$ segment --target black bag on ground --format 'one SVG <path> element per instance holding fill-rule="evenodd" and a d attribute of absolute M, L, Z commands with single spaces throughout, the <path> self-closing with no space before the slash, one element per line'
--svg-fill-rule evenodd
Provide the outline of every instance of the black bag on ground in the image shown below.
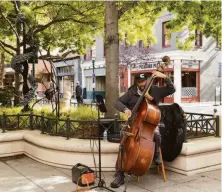
<path fill-rule="evenodd" d="M 185 129 L 184 112 L 180 106 L 176 103 L 173 103 L 175 104 L 164 106 L 160 106 L 161 114 L 161 121 L 164 125 L 165 126 L 160 126 L 160 133 L 162 138 L 161 143 L 161 147 L 163 159 L 167 161 L 173 161 L 180 153 L 182 149 L 185 136 Z"/>

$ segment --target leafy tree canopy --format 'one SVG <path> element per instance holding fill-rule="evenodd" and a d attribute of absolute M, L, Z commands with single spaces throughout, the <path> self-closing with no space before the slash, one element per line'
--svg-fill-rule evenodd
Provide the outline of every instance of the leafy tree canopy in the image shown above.
<path fill-rule="evenodd" d="M 167 7 L 168 11 L 175 14 L 176 15 L 175 19 L 174 19 L 168 23 L 167 27 L 169 28 L 169 32 L 175 32 L 182 31 L 184 28 L 186 26 L 190 32 L 197 30 L 201 31 L 206 37 L 213 37 L 217 40 L 218 46 L 219 47 L 221 47 L 221 1 L 175 1 L 172 3 L 167 3 Z M 177 41 L 178 45 L 180 49 L 188 50 L 192 48 L 195 37 L 194 33 L 190 33 L 189 37 L 183 42 Z"/>
<path fill-rule="evenodd" d="M 39 44 L 40 48 L 48 51 L 59 47 L 61 52 L 68 51 L 72 51 L 80 54 L 84 52 L 86 45 L 92 45 L 94 38 L 103 25 L 103 20 L 100 19 L 103 17 L 104 10 L 103 3 L 97 2 L 60 1 L 23 1 L 19 2 L 19 8 L 15 2 L 7 1 L 2 1 L 0 4 L 0 45 L 9 53 L 15 54 L 17 48 L 16 45 L 16 40 L 20 39 L 20 47 L 23 47 L 24 42 L 28 45 L 35 44 Z M 26 25 L 26 32 L 25 37 L 22 38 L 22 27 L 19 29 L 15 27 L 20 15 L 20 18 L 24 16 L 24 21 Z"/>
<path fill-rule="evenodd" d="M 10 1 L 2 1 L 0 4 L 0 45 L 5 48 L 9 52 L 15 54 L 17 48 L 16 43 L 18 31 L 16 28 L 16 22 L 21 13 L 24 15 L 26 24 L 26 43 L 30 44 L 30 39 L 35 39 L 31 42 L 35 44 L 39 43 L 41 49 L 48 50 L 52 50 L 56 48 L 61 52 L 73 51 L 81 54 L 85 52 L 86 45 L 92 45 L 95 36 L 99 31 L 103 31 L 104 17 L 104 2 L 74 1 L 20 1 L 20 8 L 16 11 L 16 6 L 14 2 Z M 120 40 L 124 41 L 129 44 L 134 44 L 139 40 L 143 40 L 145 46 L 156 41 L 153 35 L 153 27 L 158 17 L 166 10 L 177 15 L 174 19 L 168 23 L 169 33 L 182 31 L 186 25 L 191 32 L 197 29 L 203 32 L 207 37 L 211 36 L 218 40 L 221 45 L 221 1 L 118 1 L 119 17 L 119 34 Z M 178 41 L 178 47 L 187 50 L 192 48 L 194 37 L 193 33 L 183 42 Z M 20 32 L 19 37 L 21 41 L 21 47 L 23 43 Z"/>
<path fill-rule="evenodd" d="M 153 35 L 153 27 L 155 23 L 158 18 L 164 11 L 168 11 L 176 15 L 167 25 L 168 31 L 168 36 L 170 33 L 183 31 L 186 27 L 190 32 L 189 37 L 183 42 L 177 40 L 177 44 L 178 48 L 185 50 L 189 50 L 193 48 L 195 36 L 193 32 L 197 30 L 201 31 L 206 37 L 213 37 L 217 40 L 219 48 L 221 45 L 221 1 L 197 1 L 151 1 L 129 2 L 121 2 L 119 10 L 129 8 L 122 16 L 119 21 L 119 31 L 120 39 L 124 41 L 129 44 L 135 44 L 139 40 L 143 40 L 146 47 L 150 43 L 157 42 Z"/>

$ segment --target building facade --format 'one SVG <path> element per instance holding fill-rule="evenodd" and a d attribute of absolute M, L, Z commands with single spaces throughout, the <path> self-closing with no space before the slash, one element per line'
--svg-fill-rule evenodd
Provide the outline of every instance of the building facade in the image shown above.
<path fill-rule="evenodd" d="M 84 89 L 86 94 L 84 96 L 85 99 L 93 99 L 93 87 L 95 91 L 95 94 L 100 94 L 104 96 L 102 97 L 105 97 L 105 93 L 106 69 L 105 65 L 104 48 L 104 43 L 102 38 L 98 37 L 96 37 L 95 42 L 95 46 L 91 48 L 88 49 L 87 53 L 84 57 L 84 59 L 81 65 L 82 71 L 82 85 Z"/>
<path fill-rule="evenodd" d="M 61 60 L 57 60 L 53 62 L 56 70 L 57 80 L 58 80 L 61 97 L 67 91 L 68 91 L 73 95 L 71 96 L 75 96 L 75 92 L 76 82 L 79 81 L 81 85 L 82 83 L 82 73 L 80 65 L 81 61 L 80 56 L 75 56 L 77 57 L 72 57 Z"/>
<path fill-rule="evenodd" d="M 44 62 L 42 60 L 38 60 L 38 63 L 35 63 L 34 68 L 35 66 L 34 72 L 35 70 L 35 77 L 38 83 L 37 84 L 37 93 L 39 97 L 43 97 L 46 90 L 46 89 L 50 87 L 51 66 L 49 62 L 45 61 L 45 65 Z M 7 88 L 8 87 L 14 87 L 14 75 L 15 71 L 12 69 L 10 65 L 6 65 L 4 66 L 3 79 L 3 87 Z M 29 73 L 32 74 L 33 72 L 33 64 L 29 64 Z M 19 90 L 21 93 L 22 91 L 22 85 L 21 83 Z M 22 83 L 22 75 L 20 75 L 20 80 Z M 47 67 L 47 69 L 45 68 Z M 48 71 L 46 70 L 48 69 Z M 46 67 L 45 66 L 46 64 Z"/>
<path fill-rule="evenodd" d="M 171 65 L 163 72 L 167 74 L 170 73 L 172 79 L 176 88 L 176 92 L 172 95 L 166 98 L 164 102 L 175 102 L 179 103 L 184 102 L 191 102 L 214 101 L 215 97 L 215 91 L 216 87 L 221 87 L 221 51 L 218 49 L 216 40 L 211 37 L 207 38 L 199 31 L 195 31 L 195 40 L 193 43 L 193 49 L 190 51 L 183 51 L 178 49 L 176 45 L 176 40 L 177 38 L 183 41 L 188 35 L 188 29 L 183 31 L 171 34 L 171 38 L 167 38 L 166 33 L 166 23 L 172 19 L 173 19 L 174 15 L 166 11 L 157 21 L 154 27 L 155 29 L 155 34 L 157 41 L 157 43 L 150 46 L 149 49 L 152 53 L 155 53 L 156 60 L 161 60 L 162 57 L 166 55 L 171 58 Z M 150 73 L 157 67 L 154 65 L 149 65 L 148 61 L 146 67 L 140 68 L 141 67 L 130 68 L 131 78 L 135 73 L 142 72 Z"/>
<path fill-rule="evenodd" d="M 140 72 L 151 74 L 156 68 L 156 66 L 163 56 L 168 55 L 171 59 L 171 64 L 164 71 L 165 74 L 169 75 L 174 83 L 176 90 L 174 94 L 165 98 L 163 102 L 170 103 L 175 102 L 179 103 L 184 102 L 196 102 L 215 101 L 215 89 L 221 87 L 221 77 L 222 71 L 221 52 L 217 47 L 217 43 L 215 39 L 211 37 L 206 38 L 200 31 L 194 31 L 195 35 L 195 40 L 193 43 L 193 49 L 189 51 L 182 51 L 177 48 L 176 41 L 178 39 L 183 42 L 188 36 L 190 32 L 185 27 L 184 31 L 173 33 L 168 38 L 166 24 L 175 17 L 174 15 L 166 11 L 163 15 L 159 17 L 154 26 L 155 36 L 157 40 L 156 44 L 152 44 L 147 48 L 150 53 L 154 54 L 155 60 L 141 63 L 142 62 L 137 62 L 129 66 L 125 65 L 120 65 L 119 78 L 119 86 L 120 94 L 123 94 L 133 83 L 135 74 Z M 104 45 L 103 39 L 98 37 L 95 41 L 95 47 L 89 50 L 82 65 L 83 85 L 87 91 L 87 98 L 92 98 L 92 90 L 95 86 L 95 90 L 102 91 L 105 95 L 105 68 Z M 93 71 L 93 66 L 92 61 L 93 55 L 95 58 L 94 74 Z M 95 82 L 93 85 L 93 77 L 95 74 Z M 141 41 L 136 46 L 141 46 Z M 160 85 L 164 85 L 164 83 L 160 81 Z"/>

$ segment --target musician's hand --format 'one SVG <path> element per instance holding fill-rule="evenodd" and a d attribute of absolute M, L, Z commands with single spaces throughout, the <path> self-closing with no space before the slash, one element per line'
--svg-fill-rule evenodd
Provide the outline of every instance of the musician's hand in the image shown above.
<path fill-rule="evenodd" d="M 166 75 L 158 71 L 153 71 L 152 73 L 152 77 L 155 77 L 153 78 L 157 77 L 162 78 L 166 78 Z"/>
<path fill-rule="evenodd" d="M 130 118 L 132 114 L 131 110 L 127 109 L 123 112 L 127 115 L 127 118 Z"/>

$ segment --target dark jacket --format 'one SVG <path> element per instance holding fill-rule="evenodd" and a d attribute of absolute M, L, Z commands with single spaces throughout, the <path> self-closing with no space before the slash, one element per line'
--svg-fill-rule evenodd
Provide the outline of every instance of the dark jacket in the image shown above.
<path fill-rule="evenodd" d="M 76 88 L 76 97 L 82 96 L 82 87 L 79 85 L 77 85 Z"/>
<path fill-rule="evenodd" d="M 115 108 L 120 111 L 123 112 L 127 109 L 133 110 L 134 107 L 138 100 L 140 96 L 137 92 L 137 87 L 138 86 L 134 85 L 133 86 L 129 88 L 128 92 L 126 93 L 122 96 L 118 98 L 115 104 Z M 169 78 L 165 78 L 164 80 L 166 84 L 166 86 L 159 87 L 154 85 L 152 86 L 149 92 L 149 94 L 155 99 L 151 101 L 153 104 L 158 105 L 160 101 L 160 100 L 169 95 L 173 94 L 176 91 L 172 82 Z"/>

